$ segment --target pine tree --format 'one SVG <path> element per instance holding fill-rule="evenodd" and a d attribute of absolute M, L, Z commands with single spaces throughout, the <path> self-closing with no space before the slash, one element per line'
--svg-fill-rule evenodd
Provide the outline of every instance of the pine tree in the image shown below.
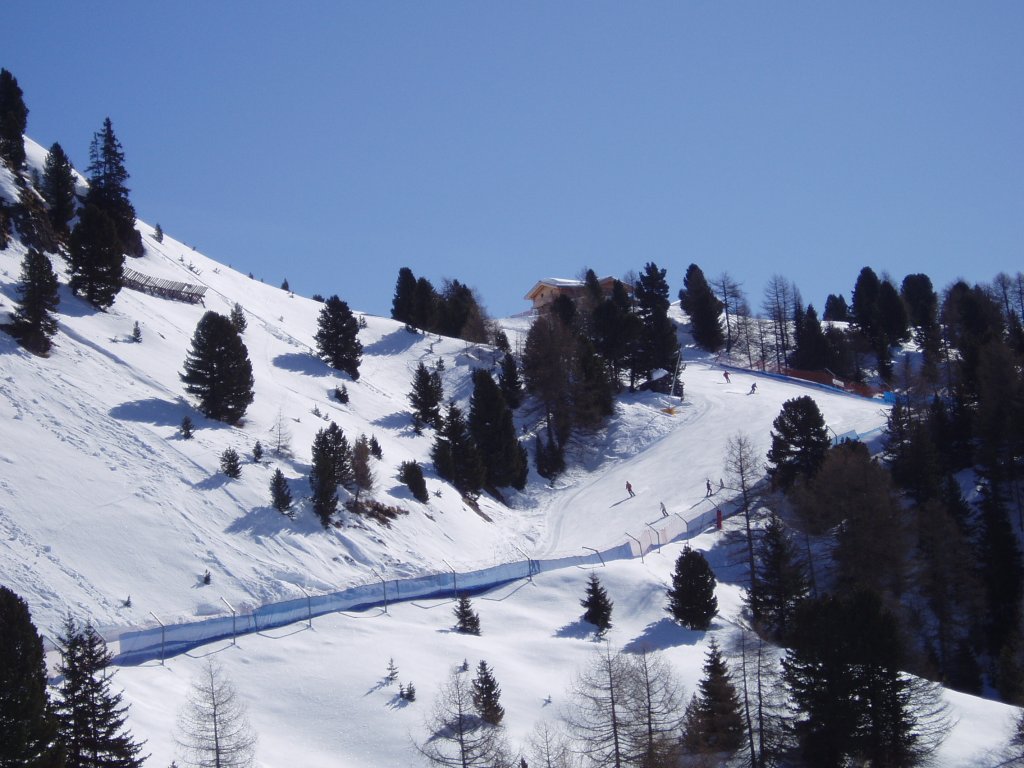
<path fill-rule="evenodd" d="M 780 413 L 773 422 L 772 446 L 768 454 L 770 464 L 769 473 L 775 483 L 787 490 L 798 478 L 811 479 L 820 468 L 831 444 L 822 414 L 813 398 L 805 395 L 788 400 L 784 403 Z"/>
<path fill-rule="evenodd" d="M 220 463 L 221 471 L 230 478 L 237 479 L 241 474 L 241 464 L 239 455 L 233 448 L 229 447 L 222 452 L 220 459 Z"/>
<path fill-rule="evenodd" d="M 104 211 L 92 204 L 88 204 L 80 211 L 78 222 L 71 233 L 68 256 L 69 286 L 77 294 L 82 296 L 96 308 L 105 309 L 112 305 L 123 284 L 124 256 L 114 223 Z"/>
<path fill-rule="evenodd" d="M 354 380 L 359 379 L 359 368 L 363 348 L 358 339 L 359 324 L 348 305 L 336 295 L 332 295 L 326 302 L 319 315 L 317 332 L 314 337 L 319 355 L 333 368 L 344 371 Z"/>
<path fill-rule="evenodd" d="M 254 463 L 260 463 L 264 455 L 264 450 L 261 442 L 257 440 L 254 445 L 252 451 L 252 455 Z"/>
<path fill-rule="evenodd" d="M 585 598 L 579 602 L 586 609 L 581 619 L 597 627 L 597 637 L 603 636 L 612 626 L 611 619 L 613 604 L 596 574 L 592 572 L 589 577 Z"/>
<path fill-rule="evenodd" d="M 692 699 L 685 712 L 683 742 L 688 751 L 696 753 L 733 753 L 742 745 L 745 732 L 741 710 L 741 702 L 725 661 L 715 639 L 711 639 L 705 660 L 703 677 L 698 685 L 699 691 Z"/>
<path fill-rule="evenodd" d="M 66 240 L 70 232 L 69 223 L 74 216 L 76 208 L 75 179 L 73 166 L 59 143 L 54 142 L 47 155 L 42 181 L 41 192 L 46 203 L 52 228 L 62 242 Z"/>
<path fill-rule="evenodd" d="M 56 710 L 59 722 L 60 740 L 67 752 L 67 768 L 139 768 L 146 758 L 140 756 L 142 745 L 136 742 L 126 726 L 128 706 L 122 704 L 122 695 L 111 690 L 111 676 L 106 670 L 113 658 L 104 641 L 89 622 L 82 626 L 69 617 L 65 621 L 58 641 L 63 649 L 58 671 L 62 678 Z"/>
<path fill-rule="evenodd" d="M 648 262 L 635 285 L 634 297 L 636 314 L 640 322 L 641 330 L 638 346 L 638 363 L 635 367 L 639 375 L 647 377 L 653 369 L 673 370 L 678 347 L 675 325 L 667 316 L 670 305 L 668 284 L 665 278 L 666 270 L 658 268 L 654 262 Z"/>
<path fill-rule="evenodd" d="M 463 634 L 480 635 L 480 621 L 479 617 L 473 608 L 470 598 L 465 595 L 460 595 L 457 600 L 454 610 L 454 614 L 456 619 L 456 631 Z"/>
<path fill-rule="evenodd" d="M 273 473 L 270 484 L 270 489 L 273 507 L 278 511 L 284 514 L 291 516 L 291 511 L 293 503 L 293 499 L 291 491 L 286 479 L 281 470 L 278 467 Z"/>
<path fill-rule="evenodd" d="M 822 317 L 823 321 L 834 321 L 845 322 L 849 320 L 849 308 L 843 294 L 838 295 L 830 294 L 826 298 L 824 310 Z"/>
<path fill-rule="evenodd" d="M 95 205 L 107 215 L 113 223 L 120 246 L 119 253 L 142 257 L 144 251 L 141 235 L 135 228 L 135 210 L 129 199 L 129 190 L 126 185 L 129 175 L 124 166 L 124 151 L 113 130 L 109 116 L 104 122 L 102 129 L 94 134 L 90 147 L 90 164 L 88 168 L 89 186 L 85 201 L 86 205 Z"/>
<path fill-rule="evenodd" d="M 385 680 L 387 684 L 393 683 L 398 679 L 399 671 L 397 666 L 394 661 L 393 657 L 389 659 Z"/>
<path fill-rule="evenodd" d="M 329 527 L 331 518 L 336 511 L 338 503 L 337 490 L 337 470 L 336 443 L 328 429 L 321 429 L 316 434 L 312 445 L 309 481 L 312 493 L 313 508 L 324 528 Z"/>
<path fill-rule="evenodd" d="M 481 660 L 478 665 L 476 677 L 472 682 L 472 698 L 475 709 L 483 722 L 491 726 L 499 726 L 506 712 L 500 702 L 501 689 L 486 661 Z"/>
<path fill-rule="evenodd" d="M 757 575 L 748 594 L 748 601 L 756 628 L 771 637 L 786 642 L 797 606 L 808 595 L 809 589 L 806 573 L 795 546 L 789 537 L 782 521 L 777 515 L 771 515 L 759 543 L 757 557 Z"/>
<path fill-rule="evenodd" d="M 30 248 L 23 259 L 21 276 L 18 288 L 19 300 L 8 327 L 11 334 L 28 350 L 38 355 L 46 355 L 52 347 L 51 339 L 57 333 L 57 321 L 53 314 L 59 304 L 58 281 L 48 257 L 39 251 Z"/>
<path fill-rule="evenodd" d="M 485 470 L 478 451 L 460 409 L 453 402 L 449 407 L 443 423 L 435 438 L 431 451 L 431 457 L 438 475 L 452 483 L 465 496 L 474 496 L 479 493 L 485 478 Z"/>
<path fill-rule="evenodd" d="M 509 408 L 515 411 L 522 403 L 524 394 L 522 380 L 519 373 L 519 368 L 515 358 L 510 352 L 506 352 L 502 359 L 498 379 L 498 385 Z"/>
<path fill-rule="evenodd" d="M 694 630 L 707 630 L 718 609 L 717 599 L 714 593 L 717 581 L 702 552 L 691 549 L 687 544 L 678 558 L 672 576 L 672 587 L 667 591 L 668 603 L 667 610 L 676 622 L 685 627 Z"/>
<path fill-rule="evenodd" d="M 424 425 L 429 425 L 437 429 L 441 428 L 442 420 L 440 410 L 440 405 L 443 398 L 443 387 L 439 371 L 429 371 L 423 363 L 419 362 L 415 371 L 413 381 L 413 387 L 408 397 L 413 410 L 413 417 L 414 425 L 419 429 Z"/>
<path fill-rule="evenodd" d="M 246 346 L 228 318 L 212 311 L 207 311 L 197 325 L 181 376 L 186 392 L 199 398 L 199 408 L 207 417 L 233 424 L 239 422 L 254 399 L 252 367 Z"/>
<path fill-rule="evenodd" d="M 142 339 L 142 333 L 141 328 L 138 321 L 134 321 L 131 337 L 132 343 L 141 343 Z"/>
<path fill-rule="evenodd" d="M 161 226 L 158 222 L 154 228 L 153 238 L 159 243 L 163 243 L 164 234 Z"/>
<path fill-rule="evenodd" d="M 423 475 L 422 469 L 417 461 L 405 461 L 400 465 L 399 472 L 399 480 L 406 485 L 418 501 L 425 503 L 429 500 L 426 484 Z"/>
<path fill-rule="evenodd" d="M 60 768 L 63 764 L 61 750 L 57 742 L 57 721 L 47 694 L 47 676 L 43 643 L 32 621 L 28 606 L 21 598 L 7 587 L 0 585 L 0 767 L 29 766 L 33 768 Z"/>
<path fill-rule="evenodd" d="M 352 471 L 353 481 L 356 488 L 356 499 L 361 491 L 372 491 L 375 481 L 375 476 L 370 463 L 371 455 L 369 441 L 365 435 L 360 435 L 353 446 L 352 455 Z"/>
<path fill-rule="evenodd" d="M 183 439 L 192 439 L 194 432 L 194 425 L 190 417 L 186 415 L 183 418 L 180 427 L 180 431 Z"/>
<path fill-rule="evenodd" d="M 240 304 L 236 302 L 231 309 L 229 317 L 231 324 L 239 335 L 243 334 L 247 327 L 247 322 L 244 310 Z"/>
<path fill-rule="evenodd" d="M 721 322 L 722 302 L 716 297 L 699 266 L 692 264 L 687 269 L 684 278 L 684 287 L 679 291 L 680 307 L 689 315 L 691 324 L 691 333 L 696 344 L 707 351 L 716 351 L 722 347 L 725 340 Z"/>
<path fill-rule="evenodd" d="M 473 391 L 470 401 L 468 428 L 479 453 L 485 471 L 484 484 L 491 488 L 511 486 L 521 490 L 525 484 L 527 467 L 524 453 L 520 446 L 512 417 L 512 412 L 505 401 L 500 389 L 487 370 L 475 369 L 472 373 Z"/>
<path fill-rule="evenodd" d="M 414 325 L 413 321 L 416 286 L 416 279 L 411 269 L 403 266 L 399 271 L 392 304 L 391 315 L 392 319 L 406 324 L 410 328 Z"/>
<path fill-rule="evenodd" d="M 14 75 L 6 69 L 0 69 L 0 160 L 5 161 L 12 171 L 19 172 L 25 162 L 24 135 L 26 129 L 28 110 L 23 99 L 23 93 Z"/>
<path fill-rule="evenodd" d="M 382 456 L 383 454 L 381 445 L 374 434 L 369 439 L 369 449 L 372 456 L 378 460 L 382 460 Z"/>

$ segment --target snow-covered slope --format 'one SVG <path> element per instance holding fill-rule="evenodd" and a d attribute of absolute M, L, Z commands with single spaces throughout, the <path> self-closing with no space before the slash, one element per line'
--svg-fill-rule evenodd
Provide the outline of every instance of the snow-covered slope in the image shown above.
<path fill-rule="evenodd" d="M 360 337 L 365 350 L 357 383 L 318 361 L 312 346 L 321 304 L 247 277 L 166 235 L 159 243 L 140 221 L 147 253 L 127 266 L 151 277 L 206 286 L 205 307 L 123 290 L 109 312 L 98 312 L 68 292 L 60 258 L 52 259 L 62 278 L 59 332 L 50 358 L 35 358 L 0 333 L 0 580 L 27 599 L 41 632 L 52 637 L 65 613 L 90 619 L 112 640 L 124 629 L 193 619 L 279 600 L 418 573 L 470 569 L 523 558 L 578 554 L 623 543 L 658 521 L 662 501 L 670 512 L 690 519 L 730 495 L 705 500 L 705 481 L 721 479 L 726 440 L 741 431 L 766 453 L 771 424 L 785 400 L 804 393 L 814 396 L 834 433 L 868 433 L 885 423 L 882 403 L 768 379 L 735 373 L 728 384 L 712 360 L 693 353 L 683 374 L 686 396 L 682 404 L 651 393 L 623 396 L 605 431 L 577 440 L 570 449 L 571 468 L 552 488 L 532 473 L 526 491 L 508 494 L 508 507 L 484 495 L 475 511 L 429 470 L 430 434 L 414 435 L 406 398 L 416 364 L 443 361 L 446 396 L 466 400 L 470 369 L 494 365 L 494 350 L 450 339 L 410 334 L 392 320 L 368 316 Z M 479 598 L 483 638 L 451 634 L 451 603 L 432 600 L 391 606 L 390 611 L 319 617 L 310 631 L 297 626 L 204 647 L 182 657 L 120 670 L 136 733 L 148 739 L 154 765 L 167 765 L 174 756 L 171 729 L 190 677 L 209 653 L 221 659 L 247 703 L 260 738 L 263 766 L 391 766 L 417 761 L 408 737 L 423 739 L 422 719 L 440 682 L 462 659 L 490 661 L 503 687 L 510 737 L 521 744 L 536 721 L 557 716 L 567 683 L 594 645 L 577 621 L 586 572 L 571 567 Z M 374 434 L 384 449 L 373 496 L 406 511 L 389 528 L 342 512 L 339 527 L 324 531 L 304 501 L 292 521 L 271 508 L 268 484 L 276 466 L 290 479 L 296 500 L 305 498 L 312 436 L 334 419 L 350 438 Z M 255 402 L 237 428 L 204 419 L 185 396 L 178 377 L 197 322 L 207 309 L 227 314 L 237 302 L 249 322 L 244 338 L 255 373 Z M 680 630 L 664 620 L 664 590 L 680 543 L 638 561 L 609 563 L 602 576 L 616 605 L 611 642 L 617 647 L 663 649 L 693 691 L 708 637 Z M 952 694 L 963 722 L 943 751 L 945 765 L 962 765 L 1004 729 L 1009 709 Z M 291 454 L 246 463 L 240 480 L 230 480 L 219 472 L 219 455 L 229 445 L 248 458 L 257 439 L 268 449 L 280 424 L 290 432 Z M 716 628 L 725 641 L 740 598 L 717 533 L 693 542 L 708 551 L 719 574 L 722 617 Z M 0 314 L 12 310 L 24 247 L 15 243 L 0 253 Z M 421 505 L 395 478 L 400 462 L 416 458 L 426 467 L 430 501 Z M 419 691 L 420 702 L 403 707 L 380 681 L 390 656 Z M 178 428 L 185 414 L 198 426 L 194 439 L 182 440 Z M 517 417 L 527 440 L 536 424 L 528 406 Z M 514 342 L 527 325 L 520 319 L 505 323 Z M 45 152 L 29 142 L 30 163 L 40 166 Z M 344 383 L 351 399 L 345 406 L 330 397 Z M 345 285 L 325 286 L 320 293 L 346 295 Z M 129 340 L 135 321 L 143 331 L 141 344 Z M 10 178 L 0 178 L 0 194 L 11 195 Z M 283 243 L 282 265 L 294 258 Z M 626 480 L 638 495 L 627 499 Z"/>

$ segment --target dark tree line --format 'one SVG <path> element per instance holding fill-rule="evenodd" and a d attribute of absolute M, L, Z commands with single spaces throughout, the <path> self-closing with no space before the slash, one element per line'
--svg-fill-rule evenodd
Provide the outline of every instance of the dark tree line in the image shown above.
<path fill-rule="evenodd" d="M 474 342 L 487 342 L 495 340 L 496 331 L 492 326 L 482 305 L 472 289 L 457 280 L 445 280 L 439 292 L 426 277 L 416 278 L 411 269 L 402 267 L 397 278 L 391 313 L 392 319 L 405 323 L 408 328 Z"/>

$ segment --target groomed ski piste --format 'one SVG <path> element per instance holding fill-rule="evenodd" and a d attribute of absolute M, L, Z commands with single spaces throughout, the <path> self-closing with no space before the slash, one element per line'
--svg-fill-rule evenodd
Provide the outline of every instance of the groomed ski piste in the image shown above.
<path fill-rule="evenodd" d="M 0 571 L 3 583 L 27 599 L 40 632 L 53 639 L 65 614 L 93 621 L 116 650 L 122 632 L 244 614 L 270 604 L 432 574 L 458 574 L 530 559 L 590 558 L 591 562 L 536 573 L 473 597 L 483 627 L 480 638 L 454 633 L 453 600 L 446 596 L 331 613 L 194 647 L 187 652 L 116 669 L 116 684 L 124 687 L 133 734 L 147 741 L 150 765 L 167 766 L 175 757 L 174 728 L 190 683 L 209 657 L 221 663 L 249 710 L 262 766 L 390 766 L 424 763 L 412 745 L 429 737 L 423 722 L 441 685 L 455 667 L 487 660 L 501 686 L 509 742 L 524 747 L 536 724 L 560 718 L 575 674 L 603 647 L 579 619 L 587 576 L 595 568 L 615 605 L 607 641 L 613 649 L 661 651 L 693 693 L 711 636 L 726 648 L 740 612 L 743 571 L 713 524 L 695 535 L 663 540 L 662 502 L 673 521 L 707 521 L 716 505 L 728 513 L 731 496 L 723 466 L 728 438 L 744 433 L 762 456 L 769 450 L 771 424 L 786 399 L 811 394 L 834 433 L 876 436 L 886 420 L 884 403 L 734 370 L 728 384 L 716 362 L 686 347 L 683 400 L 649 393 L 623 394 L 605 430 L 575 438 L 569 450 L 570 469 L 551 486 L 532 472 L 525 492 L 508 492 L 505 506 L 484 494 L 474 509 L 431 473 L 431 432 L 413 433 L 407 399 L 416 364 L 444 362 L 445 397 L 467 404 L 469 370 L 493 365 L 498 357 L 489 347 L 408 332 L 390 319 L 365 316 L 361 376 L 355 383 L 315 358 L 313 339 L 321 304 L 276 288 L 287 274 L 285 255 L 281 274 L 249 277 L 166 235 L 161 243 L 141 221 L 147 253 L 127 265 L 150 278 L 206 287 L 201 305 L 124 289 L 108 312 L 98 312 L 68 292 L 62 262 L 52 259 L 62 281 L 57 344 L 49 359 L 34 358 L 0 333 Z M 256 381 L 255 402 L 238 428 L 205 420 L 185 396 L 178 377 L 195 327 L 206 309 L 227 314 L 237 302 L 249 323 L 244 335 Z M 305 502 L 311 440 L 332 419 L 354 440 L 360 433 L 376 436 L 384 451 L 372 496 L 404 511 L 389 527 L 341 512 L 338 526 L 324 531 Z M 991 750 L 1006 740 L 1016 708 L 949 691 L 956 725 L 935 758 L 943 766 L 991 765 Z M 668 620 L 664 591 L 684 542 L 705 552 L 717 574 L 720 614 L 709 633 L 688 632 Z M 16 242 L 0 253 L 0 313 L 13 309 L 24 248 Z M 268 485 L 275 467 L 283 470 L 299 503 L 292 521 L 270 507 Z M 430 501 L 421 505 L 395 477 L 400 462 L 416 459 L 426 470 Z M 657 542 L 644 556 L 593 561 L 592 555 L 635 542 Z M 219 472 L 219 455 L 230 446 L 246 459 L 241 479 L 231 481 Z M 540 415 L 526 407 L 516 415 L 529 449 Z M 529 323 L 522 317 L 505 323 L 514 345 Z M 197 424 L 195 438 L 183 440 L 178 427 L 186 414 Z M 417 701 L 399 700 L 398 683 L 414 683 Z M 290 450 L 277 457 L 270 448 L 283 430 Z M 30 164 L 40 168 L 45 152 L 28 141 Z M 383 684 L 390 658 L 399 669 L 399 681 Z M 256 439 L 266 448 L 262 463 L 249 460 Z M 330 398 L 335 386 L 349 390 L 347 406 Z M 0 193 L 11 197 L 12 180 L 2 177 Z M 130 340 L 135 321 L 143 331 L 140 344 Z M 323 290 L 345 299 L 345 285 Z"/>

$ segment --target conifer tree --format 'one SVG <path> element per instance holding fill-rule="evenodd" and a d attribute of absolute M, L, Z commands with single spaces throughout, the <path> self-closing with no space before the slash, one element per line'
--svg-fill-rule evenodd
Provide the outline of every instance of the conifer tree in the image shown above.
<path fill-rule="evenodd" d="M 612 626 L 611 619 L 613 604 L 596 574 L 592 572 L 589 576 L 585 598 L 579 602 L 586 609 L 581 619 L 593 625 L 597 628 L 597 636 L 602 637 Z"/>
<path fill-rule="evenodd" d="M 414 307 L 416 287 L 416 279 L 411 269 L 407 267 L 400 267 L 392 303 L 391 316 L 394 320 L 405 323 L 410 329 L 413 325 Z"/>
<path fill-rule="evenodd" d="M 158 222 L 154 228 L 153 238 L 159 243 L 163 243 L 164 234 L 161 226 Z"/>
<path fill-rule="evenodd" d="M 112 305 L 123 284 L 124 254 L 114 223 L 104 211 L 92 204 L 88 204 L 79 212 L 79 219 L 71 234 L 68 254 L 69 286 L 77 294 L 82 296 L 91 304 L 100 309 L 105 309 Z"/>
<path fill-rule="evenodd" d="M 66 241 L 70 231 L 69 224 L 75 213 L 76 208 L 75 181 L 73 166 L 60 144 L 55 142 L 51 147 L 46 158 L 41 188 L 42 195 L 47 204 L 48 213 L 53 230 L 62 241 Z"/>
<path fill-rule="evenodd" d="M 524 450 L 520 446 L 510 410 L 499 388 L 487 370 L 475 369 L 472 374 L 473 390 L 470 401 L 468 428 L 479 453 L 485 471 L 484 484 L 491 488 L 510 486 L 520 489 L 524 488 L 528 468 Z"/>
<path fill-rule="evenodd" d="M 461 410 L 453 402 L 449 407 L 441 428 L 437 433 L 431 451 L 431 457 L 438 475 L 452 483 L 463 495 L 471 497 L 477 495 L 481 489 L 485 476 L 485 470 L 476 446 L 469 431 Z"/>
<path fill-rule="evenodd" d="M 481 660 L 478 665 L 476 677 L 472 682 L 472 698 L 475 709 L 483 722 L 491 726 L 499 726 L 506 712 L 500 702 L 501 690 L 493 674 L 493 670 L 487 665 L 486 661 Z"/>
<path fill-rule="evenodd" d="M 812 397 L 804 395 L 786 401 L 773 423 L 772 446 L 768 453 L 770 465 L 769 472 L 775 483 L 787 490 L 797 478 L 810 479 L 818 472 L 831 445 L 823 415 Z"/>
<path fill-rule="evenodd" d="M 699 691 L 692 699 L 685 712 L 683 742 L 688 751 L 695 753 L 734 753 L 742 744 L 745 731 L 741 710 L 740 698 L 716 640 L 712 637 L 705 660 L 702 678 L 698 685 Z"/>
<path fill-rule="evenodd" d="M 6 69 L 0 69 L 0 160 L 5 161 L 14 172 L 20 171 L 25 162 L 24 135 L 26 129 L 28 110 L 23 99 L 23 93 L 14 75 Z"/>
<path fill-rule="evenodd" d="M 714 591 L 717 583 L 714 575 L 702 552 L 691 549 L 687 544 L 678 558 L 672 576 L 672 587 L 667 591 L 668 603 L 667 610 L 676 622 L 685 627 L 694 630 L 707 630 L 710 626 L 712 618 L 717 614 L 718 606 Z"/>
<path fill-rule="evenodd" d="M 635 292 L 634 296 L 636 313 L 642 329 L 638 344 L 639 350 L 637 371 L 640 375 L 646 376 L 655 369 L 673 370 L 678 347 L 675 325 L 667 316 L 670 305 L 668 284 L 665 278 L 667 270 L 658 268 L 654 262 L 648 262 L 635 285 Z"/>
<path fill-rule="evenodd" d="M 382 448 L 375 435 L 371 435 L 369 439 L 369 449 L 372 456 L 378 460 L 382 460 Z"/>
<path fill-rule="evenodd" d="M 400 465 L 399 474 L 399 480 L 407 486 L 418 501 L 425 503 L 429 500 L 427 489 L 422 470 L 418 462 L 414 461 L 405 461 Z"/>
<path fill-rule="evenodd" d="M 241 462 L 238 454 L 233 448 L 229 447 L 222 452 L 220 459 L 220 463 L 221 471 L 230 478 L 237 479 L 241 474 Z"/>
<path fill-rule="evenodd" d="M 370 463 L 371 455 L 369 441 L 365 435 L 361 435 L 355 442 L 352 451 L 352 474 L 353 482 L 356 488 L 356 499 L 361 491 L 372 491 L 375 481 L 375 476 Z"/>
<path fill-rule="evenodd" d="M 89 189 L 84 203 L 94 205 L 104 212 L 113 223 L 120 246 L 120 253 L 141 257 L 144 253 L 141 235 L 135 228 L 135 210 L 129 198 L 129 190 L 126 185 L 129 175 L 125 168 L 123 149 L 113 130 L 109 116 L 104 122 L 102 129 L 94 134 L 90 147 L 90 164 L 87 170 L 89 181 Z"/>
<path fill-rule="evenodd" d="M 287 481 L 281 470 L 278 467 L 274 472 L 271 479 L 270 486 L 272 504 L 277 511 L 290 516 L 293 503 L 293 497 Z"/>
<path fill-rule="evenodd" d="M 244 310 L 240 304 L 236 302 L 231 309 L 229 317 L 232 325 L 240 336 L 244 333 L 247 327 L 247 322 Z"/>
<path fill-rule="evenodd" d="M 806 573 L 795 546 L 789 537 L 782 521 L 777 515 L 771 515 L 759 543 L 757 555 L 757 577 L 753 580 L 748 596 L 748 601 L 756 628 L 773 638 L 786 641 L 796 609 L 800 601 L 807 597 L 809 590 Z"/>
<path fill-rule="evenodd" d="M 246 346 L 228 318 L 212 311 L 207 311 L 197 325 L 181 376 L 186 392 L 199 398 L 199 408 L 207 417 L 233 424 L 239 422 L 254 399 L 252 367 Z"/>
<path fill-rule="evenodd" d="M 309 481 L 311 487 L 313 508 L 324 528 L 328 528 L 332 517 L 337 510 L 338 501 L 337 492 L 337 476 L 335 448 L 335 442 L 327 429 L 321 429 L 316 434 L 312 445 Z"/>
<path fill-rule="evenodd" d="M 849 308 L 843 294 L 838 295 L 830 294 L 826 298 L 824 310 L 822 317 L 823 321 L 834 321 L 845 322 L 849 320 Z"/>
<path fill-rule="evenodd" d="M 194 432 L 194 425 L 190 417 L 186 415 L 183 418 L 180 427 L 180 431 L 183 439 L 192 439 Z"/>
<path fill-rule="evenodd" d="M 456 631 L 463 634 L 480 635 L 480 620 L 478 615 L 473 608 L 470 598 L 465 595 L 460 595 L 457 600 L 454 610 L 454 614 L 456 619 Z"/>
<path fill-rule="evenodd" d="M 502 358 L 498 381 L 499 387 L 509 408 L 515 410 L 521 405 L 524 396 L 522 379 L 519 372 L 519 368 L 515 358 L 510 352 L 506 352 Z"/>
<path fill-rule="evenodd" d="M 699 266 L 692 264 L 687 269 L 684 278 L 684 287 L 679 291 L 680 307 L 689 315 L 691 323 L 691 333 L 696 344 L 707 351 L 716 351 L 721 348 L 725 340 L 721 322 L 722 302 L 716 297 Z"/>
<path fill-rule="evenodd" d="M 47 674 L 43 643 L 32 621 L 28 606 L 21 598 L 7 587 L 0 585 L 0 766 L 30 766 L 34 768 L 60 768 L 64 765 L 57 739 L 57 721 L 47 693 Z"/>
<path fill-rule="evenodd" d="M 620 377 L 636 344 L 640 334 L 640 321 L 637 315 L 632 312 L 632 301 L 623 283 L 617 280 L 613 283 L 611 294 L 604 300 L 598 304 L 593 313 L 591 333 L 595 349 L 607 363 L 610 369 L 612 381 L 617 391 L 620 387 Z"/>
<path fill-rule="evenodd" d="M 57 333 L 57 321 L 53 314 L 59 304 L 58 281 L 48 257 L 36 249 L 29 248 L 23 260 L 21 276 L 18 288 L 19 300 L 8 327 L 11 334 L 28 350 L 39 355 L 46 355 L 52 347 L 51 339 Z"/>
<path fill-rule="evenodd" d="M 413 410 L 414 426 L 419 430 L 424 425 L 430 425 L 436 429 L 440 428 L 442 421 L 440 407 L 443 396 L 443 386 L 439 371 L 429 371 L 421 360 L 418 364 L 414 374 L 413 387 L 408 397 Z"/>
<path fill-rule="evenodd" d="M 319 315 L 318 328 L 315 338 L 319 355 L 333 368 L 346 372 L 354 380 L 359 379 L 359 368 L 363 348 L 358 339 L 359 324 L 346 302 L 342 301 L 337 295 L 332 295 L 326 302 Z"/>
<path fill-rule="evenodd" d="M 68 616 L 58 640 L 63 649 L 59 670 L 62 680 L 59 689 L 59 699 L 56 709 L 59 722 L 60 741 L 66 750 L 68 768 L 138 768 L 143 765 L 142 745 L 136 742 L 126 725 L 128 706 L 122 704 L 122 695 L 111 690 L 111 675 L 106 670 L 113 658 L 105 642 L 88 621 L 82 626 Z"/>

